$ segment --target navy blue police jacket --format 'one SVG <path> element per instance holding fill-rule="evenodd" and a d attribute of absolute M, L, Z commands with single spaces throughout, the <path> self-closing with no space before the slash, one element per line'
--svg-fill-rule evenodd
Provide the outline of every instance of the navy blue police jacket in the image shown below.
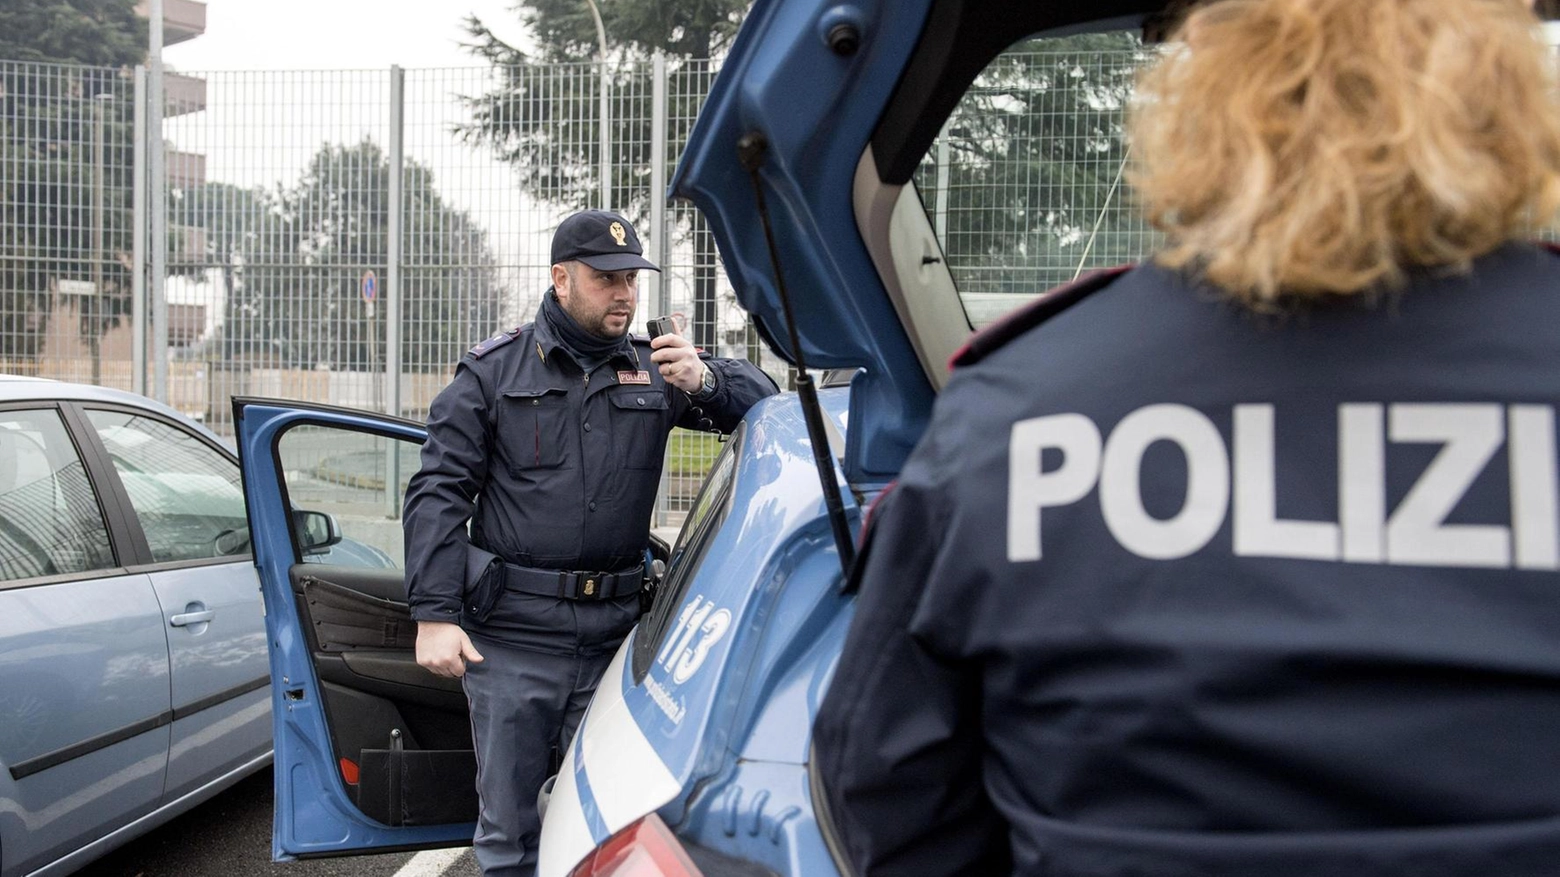
<path fill-rule="evenodd" d="M 1092 279 L 979 336 L 964 354 L 899 482 L 876 504 L 864 539 L 856 614 L 815 725 L 816 773 L 844 848 L 860 875 L 1140 875 L 1144 877 L 1376 877 L 1560 874 L 1560 537 L 1555 418 L 1560 392 L 1560 256 L 1534 246 L 1510 245 L 1477 260 L 1468 274 L 1418 273 L 1398 295 L 1312 307 L 1281 317 L 1258 317 L 1154 264 Z"/>
<path fill-rule="evenodd" d="M 754 402 L 777 391 L 772 379 L 750 362 L 700 355 L 718 378 L 712 396 L 698 401 L 665 381 L 652 361 L 650 338 L 632 335 L 630 346 L 587 375 L 541 319 L 485 340 L 462 357 L 453 379 L 432 401 L 419 472 L 409 481 L 404 507 L 407 589 L 412 617 L 419 621 L 452 621 L 519 644 L 564 651 L 613 647 L 638 615 L 636 595 L 616 601 L 599 624 L 589 623 L 569 601 L 520 594 L 497 610 L 483 625 L 461 617 L 468 541 L 517 566 L 556 570 L 614 572 L 642 563 L 668 437 L 674 426 L 731 432 Z"/>

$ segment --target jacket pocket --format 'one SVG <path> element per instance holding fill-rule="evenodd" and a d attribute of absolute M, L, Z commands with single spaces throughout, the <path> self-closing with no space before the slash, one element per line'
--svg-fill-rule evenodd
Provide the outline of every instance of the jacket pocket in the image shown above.
<path fill-rule="evenodd" d="M 665 448 L 670 428 L 668 420 L 668 400 L 663 392 L 648 388 L 642 391 L 616 392 L 610 397 L 613 408 L 613 433 L 614 455 L 619 464 L 628 469 L 660 469 L 663 463 Z"/>
<path fill-rule="evenodd" d="M 515 472 L 531 469 L 563 468 L 568 461 L 570 410 L 566 391 L 558 388 L 512 390 L 503 393 L 497 419 L 497 444 L 502 448 L 510 471 Z"/>

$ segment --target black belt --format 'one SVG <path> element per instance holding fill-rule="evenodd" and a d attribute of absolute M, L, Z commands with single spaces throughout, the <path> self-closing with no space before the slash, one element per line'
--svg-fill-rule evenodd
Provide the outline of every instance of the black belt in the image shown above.
<path fill-rule="evenodd" d="M 539 596 L 585 601 L 609 600 L 637 593 L 643 584 L 643 564 L 618 572 L 604 572 L 553 570 L 525 567 L 504 563 L 506 589 Z"/>

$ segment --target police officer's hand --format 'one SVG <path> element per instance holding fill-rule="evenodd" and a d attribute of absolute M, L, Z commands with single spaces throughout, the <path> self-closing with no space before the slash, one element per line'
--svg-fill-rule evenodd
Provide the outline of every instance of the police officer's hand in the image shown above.
<path fill-rule="evenodd" d="M 467 662 L 480 662 L 484 660 L 462 628 L 456 623 L 419 621 L 416 645 L 416 656 L 418 664 L 436 675 L 457 678 L 464 675 Z"/>
<path fill-rule="evenodd" d="M 654 351 L 651 355 L 652 362 L 656 363 L 663 378 L 669 383 L 690 394 L 700 391 L 704 370 L 709 367 L 698 357 L 696 349 L 687 338 L 676 334 L 668 334 L 651 339 Z"/>

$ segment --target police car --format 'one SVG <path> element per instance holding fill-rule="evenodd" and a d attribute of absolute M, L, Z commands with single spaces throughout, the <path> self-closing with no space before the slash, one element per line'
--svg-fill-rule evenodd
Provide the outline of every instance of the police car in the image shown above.
<path fill-rule="evenodd" d="M 1139 0 L 1081 3 L 1058 0 L 757 0 L 724 63 L 671 187 L 700 207 L 714 229 L 733 287 L 772 348 L 808 374 L 844 375 L 759 402 L 720 454 L 674 546 L 656 602 L 618 652 L 545 797 L 540 875 L 834 874 L 840 871 L 809 769 L 809 732 L 852 613 L 842 586 L 866 507 L 894 478 L 924 429 L 949 360 L 978 328 L 1084 269 L 1135 259 L 1152 246 L 1148 233 L 1121 220 L 1119 111 L 1161 4 Z M 262 571 L 272 649 L 277 790 L 274 853 L 279 860 L 470 843 L 475 806 L 471 747 L 459 681 L 433 677 L 416 666 L 398 572 L 306 566 L 286 511 L 305 484 L 289 461 L 311 449 L 355 447 L 379 462 L 356 482 L 354 504 L 393 516 L 423 435 L 419 423 L 295 403 L 235 400 L 256 559 Z M 1041 178 L 1059 170 L 1087 177 L 1086 196 Z M 1106 33 L 1077 53 L 1077 33 Z"/>

